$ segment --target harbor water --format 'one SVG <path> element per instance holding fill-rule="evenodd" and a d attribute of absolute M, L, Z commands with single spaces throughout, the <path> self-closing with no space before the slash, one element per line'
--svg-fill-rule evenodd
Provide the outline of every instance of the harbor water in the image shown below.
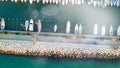
<path fill-rule="evenodd" d="M 120 59 L 87 59 L 85 58 L 86 59 L 81 59 L 65 58 L 49 57 L 39 57 L 25 56 L 9 55 L 4 54 L 0 54 L 0 60 L 1 60 L 0 64 L 0 68 L 119 68 L 120 66 Z"/>
<path fill-rule="evenodd" d="M 78 24 L 82 24 L 84 29 L 83 34 L 92 34 L 93 32 L 93 26 L 94 24 L 98 24 L 100 28 L 99 28 L 99 34 L 101 33 L 100 30 L 102 29 L 100 29 L 103 25 L 106 27 L 106 35 L 108 35 L 110 25 L 113 25 L 114 31 L 115 33 L 119 24 L 120 26 L 120 8 L 118 7 L 107 7 L 105 8 L 88 6 L 84 5 L 80 6 L 73 6 L 69 5 L 69 7 L 67 6 L 56 5 L 48 4 L 46 5 L 33 3 L 31 6 L 29 3 L 16 3 L 12 2 L 8 1 L 10 2 L 0 2 L 0 18 L 4 18 L 6 23 L 6 25 L 5 30 L 20 31 L 24 31 L 24 30 L 20 25 L 20 24 L 24 24 L 25 20 L 34 19 L 34 21 L 37 21 L 39 19 L 41 20 L 42 26 L 42 32 L 52 32 L 54 31 L 53 28 L 56 23 L 58 26 L 58 30 L 57 32 L 61 33 L 65 33 L 66 22 L 69 20 L 71 21 L 71 32 L 69 33 L 74 33 L 74 27 L 76 23 Z M 24 56 L 18 55 L 4 54 L 0 53 L 0 68 L 120 68 L 120 59 L 103 59 L 83 58 L 79 59 L 73 58 L 64 58 L 52 57 L 32 56 Z M 34 31 L 37 31 L 36 25 L 35 24 Z M 116 33 L 113 34 L 116 35 Z M 77 9 L 78 11 L 75 10 Z M 13 38 L 12 35 L 11 37 Z"/>

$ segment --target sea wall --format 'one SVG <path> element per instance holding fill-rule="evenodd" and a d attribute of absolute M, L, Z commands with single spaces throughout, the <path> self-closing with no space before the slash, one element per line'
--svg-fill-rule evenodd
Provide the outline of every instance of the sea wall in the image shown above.
<path fill-rule="evenodd" d="M 109 59 L 116 58 L 120 58 L 120 52 L 119 45 L 116 49 L 114 48 L 112 47 L 114 46 L 104 45 L 93 45 L 77 44 L 61 43 L 57 43 L 43 42 L 39 42 L 35 45 L 31 44 L 33 43 L 29 41 L 24 41 L 8 40 L 0 40 L 0 53 L 12 54 L 19 55 L 23 55 L 38 56 L 47 56 L 62 57 L 80 58 L 104 58 Z"/>

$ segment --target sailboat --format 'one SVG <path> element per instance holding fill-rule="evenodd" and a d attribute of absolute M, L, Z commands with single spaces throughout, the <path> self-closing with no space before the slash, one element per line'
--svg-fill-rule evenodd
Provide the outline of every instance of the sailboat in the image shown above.
<path fill-rule="evenodd" d="M 54 28 L 54 32 L 58 31 L 57 30 L 57 25 L 55 23 Z"/>
<path fill-rule="evenodd" d="M 113 36 L 114 32 L 113 34 L 113 26 L 111 24 L 109 31 L 109 35 L 112 36 Z"/>
<path fill-rule="evenodd" d="M 105 26 L 102 26 L 101 33 L 102 36 L 105 36 Z"/>
<path fill-rule="evenodd" d="M 79 27 L 79 31 L 78 31 L 81 36 L 82 32 L 82 25 L 80 23 Z"/>
<path fill-rule="evenodd" d="M 94 24 L 94 29 L 93 34 L 96 35 L 98 34 L 98 25 L 96 24 Z"/>
<path fill-rule="evenodd" d="M 70 32 L 70 21 L 68 21 L 66 27 L 66 33 L 69 34 Z"/>
<path fill-rule="evenodd" d="M 25 29 L 27 32 L 29 25 L 29 20 L 26 20 L 25 23 Z"/>
<path fill-rule="evenodd" d="M 29 31 L 33 31 L 33 28 L 34 24 L 33 19 L 30 19 L 29 30 Z"/>
<path fill-rule="evenodd" d="M 1 20 L 1 25 L 0 23 L 1 27 L 1 30 L 4 30 L 5 28 L 5 21 L 3 17 Z"/>
<path fill-rule="evenodd" d="M 75 29 L 74 32 L 76 36 L 78 33 L 79 27 L 78 29 L 78 24 L 75 25 Z"/>
<path fill-rule="evenodd" d="M 117 31 L 117 36 L 120 36 L 120 26 L 118 26 Z"/>

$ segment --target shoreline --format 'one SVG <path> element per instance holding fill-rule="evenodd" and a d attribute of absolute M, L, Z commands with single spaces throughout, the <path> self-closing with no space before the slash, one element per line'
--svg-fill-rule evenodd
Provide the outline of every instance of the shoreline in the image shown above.
<path fill-rule="evenodd" d="M 0 53 L 10 54 L 21 55 L 39 56 L 48 56 L 63 57 L 79 58 L 102 58 L 109 59 L 116 58 L 120 58 L 120 50 L 120 46 L 117 47 L 119 47 L 116 51 L 113 47 L 114 46 L 106 45 L 94 45 L 88 44 L 90 45 L 86 44 L 77 44 L 65 43 L 61 43 L 45 42 L 38 42 L 37 45 L 33 45 L 32 42 L 28 41 L 8 40 L 0 40 L 0 42 L 3 42 L 1 43 L 0 44 Z"/>

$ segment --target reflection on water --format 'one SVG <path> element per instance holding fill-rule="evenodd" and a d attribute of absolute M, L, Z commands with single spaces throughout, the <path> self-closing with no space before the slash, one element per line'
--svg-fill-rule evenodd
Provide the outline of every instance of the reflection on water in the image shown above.
<path fill-rule="evenodd" d="M 17 68 L 15 67 L 20 68 L 119 68 L 120 66 L 120 59 L 88 59 L 84 58 L 82 59 L 66 58 L 49 57 L 41 57 L 25 56 L 18 56 L 12 55 L 0 54 L 0 62 L 1 60 L 0 64 L 0 68 Z"/>

